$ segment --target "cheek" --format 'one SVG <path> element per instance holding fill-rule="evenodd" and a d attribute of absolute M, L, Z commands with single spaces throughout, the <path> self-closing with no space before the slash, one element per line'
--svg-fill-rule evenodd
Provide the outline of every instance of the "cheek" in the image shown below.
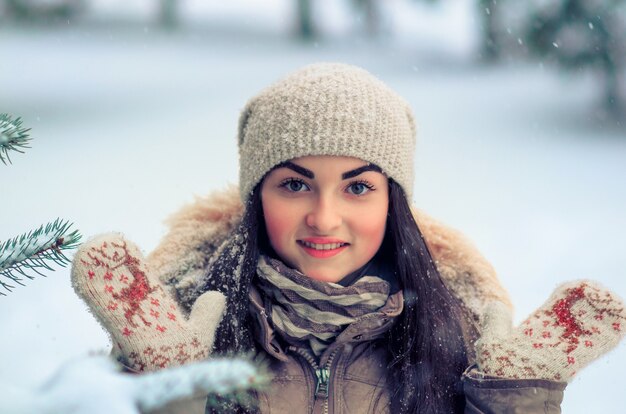
<path fill-rule="evenodd" d="M 280 242 L 293 233 L 295 224 L 292 215 L 285 211 L 284 206 L 279 203 L 273 202 L 270 200 L 263 200 L 264 219 L 269 240 L 271 244 L 278 251 L 284 242 Z"/>
<path fill-rule="evenodd" d="M 371 210 L 359 216 L 358 223 L 356 228 L 360 237 L 365 241 L 363 244 L 367 254 L 373 256 L 378 250 L 383 240 L 385 232 L 387 215 L 387 208 L 381 208 L 374 211 Z"/>

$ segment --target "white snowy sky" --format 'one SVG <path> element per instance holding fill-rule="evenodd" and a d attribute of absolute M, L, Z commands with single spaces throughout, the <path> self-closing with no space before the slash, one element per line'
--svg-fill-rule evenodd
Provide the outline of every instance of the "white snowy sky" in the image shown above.
<path fill-rule="evenodd" d="M 510 61 L 494 67 L 483 66 L 475 59 L 478 41 L 474 3 L 464 0 L 434 6 L 416 5 L 408 0 L 389 0 L 385 9 L 386 35 L 373 42 L 361 34 L 346 2 L 318 2 L 316 13 L 324 37 L 308 45 L 290 40 L 292 1 L 232 0 L 228 2 L 183 1 L 184 27 L 169 34 L 154 26 L 150 1 L 98 0 L 83 21 L 47 27 L 0 25 L 0 111 L 23 117 L 35 140 L 26 154 L 13 156 L 14 165 L 0 168 L 3 186 L 0 215 L 0 240 L 5 240 L 60 216 L 72 220 L 87 238 L 106 231 L 121 231 L 149 252 L 166 231 L 162 221 L 181 205 L 237 179 L 236 127 L 238 114 L 248 98 L 289 71 L 314 61 L 340 61 L 364 66 L 410 101 L 419 124 L 415 193 L 416 205 L 467 234 L 490 260 L 513 297 L 518 322 L 545 300 L 560 281 L 593 277 L 626 298 L 624 239 L 626 232 L 626 131 L 623 124 L 598 119 L 596 107 L 600 90 L 590 74 L 563 73 L 537 62 Z M 68 270 L 64 268 L 0 298 L 0 324 L 2 328 L 0 381 L 29 387 L 39 383 L 71 356 L 108 347 L 107 337 L 71 290 Z M 567 389 L 563 409 L 565 413 L 614 412 L 622 411 L 623 369 L 626 365 L 626 349 L 623 345 L 581 372 Z"/>

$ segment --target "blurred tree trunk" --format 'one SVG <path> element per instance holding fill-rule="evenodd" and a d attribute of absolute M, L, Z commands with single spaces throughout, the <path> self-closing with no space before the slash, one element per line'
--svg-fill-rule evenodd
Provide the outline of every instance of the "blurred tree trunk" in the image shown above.
<path fill-rule="evenodd" d="M 28 18 L 32 14 L 28 6 L 24 4 L 17 0 L 5 0 L 4 5 L 5 10 L 9 16 L 18 19 L 23 19 L 21 20 Z"/>
<path fill-rule="evenodd" d="M 482 39 L 481 56 L 484 61 L 496 61 L 500 56 L 500 51 L 497 26 L 497 8 L 498 10 L 497 0 L 479 0 L 480 13 L 482 24 L 481 23 L 483 34 Z"/>
<path fill-rule="evenodd" d="M 357 8 L 364 13 L 365 17 L 365 29 L 367 34 L 373 37 L 380 35 L 380 11 L 378 5 L 377 0 L 354 0 L 355 4 Z"/>
<path fill-rule="evenodd" d="M 160 0 L 159 17 L 159 22 L 161 26 L 170 29 L 175 27 L 179 25 L 178 4 L 178 0 Z"/>
<path fill-rule="evenodd" d="M 50 23 L 60 20 L 65 20 L 75 16 L 85 8 L 85 0 L 66 0 L 55 2 L 38 1 L 25 2 L 22 0 L 4 0 L 4 11 L 8 17 L 18 20 L 43 21 Z"/>
<path fill-rule="evenodd" d="M 617 65 L 615 63 L 609 56 L 605 56 L 602 63 L 602 69 L 604 73 L 604 106 L 609 114 L 613 116 L 626 116 L 626 97 L 622 95 L 623 91 L 624 72 L 624 68 Z"/>
<path fill-rule="evenodd" d="M 297 33 L 298 37 L 304 40 L 308 40 L 312 39 L 316 35 L 313 22 L 311 4 L 310 0 L 297 0 Z"/>

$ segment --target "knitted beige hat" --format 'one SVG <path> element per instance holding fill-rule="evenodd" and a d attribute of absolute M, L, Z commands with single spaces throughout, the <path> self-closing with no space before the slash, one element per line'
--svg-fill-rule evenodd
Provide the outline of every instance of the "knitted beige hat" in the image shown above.
<path fill-rule="evenodd" d="M 412 196 L 413 180 L 413 160 L 416 134 L 414 119 L 409 105 L 386 85 L 363 69 L 346 64 L 330 63 L 319 63 L 304 67 L 265 89 L 247 103 L 240 117 L 238 138 L 240 162 L 240 192 L 242 201 L 246 202 L 253 189 L 272 168 L 282 162 L 299 157 L 314 155 L 330 155 L 355 157 L 378 165 L 386 175 L 401 185 L 410 201 Z"/>

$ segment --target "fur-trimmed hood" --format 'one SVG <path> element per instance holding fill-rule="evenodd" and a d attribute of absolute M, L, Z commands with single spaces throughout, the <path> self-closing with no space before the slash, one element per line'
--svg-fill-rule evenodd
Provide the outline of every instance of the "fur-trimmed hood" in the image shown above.
<path fill-rule="evenodd" d="M 173 288 L 182 304 L 190 307 L 194 297 L 191 293 L 202 280 L 214 254 L 238 226 L 241 221 L 244 209 L 239 197 L 239 192 L 237 186 L 231 186 L 226 189 L 212 193 L 205 197 L 200 197 L 193 203 L 184 207 L 168 219 L 169 231 L 148 257 L 149 268 L 162 280 Z M 426 241 L 438 269 L 446 285 L 467 307 L 478 321 L 487 302 L 498 300 L 511 307 L 509 295 L 501 285 L 492 266 L 461 233 L 440 223 L 418 209 L 414 209 L 413 213 Z"/>

